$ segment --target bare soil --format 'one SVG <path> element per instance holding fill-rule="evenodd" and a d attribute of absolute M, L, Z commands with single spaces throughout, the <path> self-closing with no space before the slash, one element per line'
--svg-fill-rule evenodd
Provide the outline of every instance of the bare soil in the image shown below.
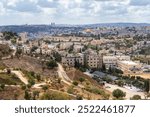
<path fill-rule="evenodd" d="M 35 71 L 33 72 L 38 73 L 46 77 L 52 77 L 56 76 L 56 70 L 54 69 L 50 70 L 48 69 L 44 69 L 43 71 L 42 66 L 42 65 L 41 61 L 35 58 L 28 56 L 22 56 L 20 59 L 16 58 L 5 60 L 3 60 L 3 62 L 7 67 L 12 68 L 20 68 L 27 71 Z"/>

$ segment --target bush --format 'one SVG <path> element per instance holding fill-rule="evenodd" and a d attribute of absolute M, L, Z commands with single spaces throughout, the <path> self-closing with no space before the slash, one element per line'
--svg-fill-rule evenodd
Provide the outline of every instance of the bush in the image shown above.
<path fill-rule="evenodd" d="M 82 72 L 86 72 L 86 68 L 82 67 L 81 67 L 78 69 Z"/>
<path fill-rule="evenodd" d="M 0 87 L 3 91 L 5 87 L 5 84 L 0 84 Z"/>
<path fill-rule="evenodd" d="M 79 100 L 83 100 L 83 97 L 81 95 L 77 95 L 76 99 Z"/>
<path fill-rule="evenodd" d="M 33 79 L 29 79 L 28 81 L 31 86 L 33 86 L 35 84 L 35 80 Z"/>
<path fill-rule="evenodd" d="M 85 78 L 81 77 L 80 79 L 79 77 L 79 80 L 81 83 L 85 81 Z"/>
<path fill-rule="evenodd" d="M 45 91 L 49 88 L 47 87 L 49 86 L 45 85 L 41 87 L 43 88 L 42 89 Z"/>
<path fill-rule="evenodd" d="M 38 91 L 33 91 L 33 100 L 34 100 L 39 97 L 39 93 L 41 92 Z"/>
<path fill-rule="evenodd" d="M 105 77 L 102 79 L 108 83 L 112 83 L 113 80 L 109 77 Z"/>
<path fill-rule="evenodd" d="M 41 76 L 42 75 L 38 74 L 36 76 L 37 81 L 40 81 L 41 80 Z"/>
<path fill-rule="evenodd" d="M 106 93 L 104 91 L 95 87 L 90 88 L 92 87 L 84 89 L 90 92 L 95 94 L 104 95 Z"/>
<path fill-rule="evenodd" d="M 26 85 L 22 85 L 21 88 L 23 90 L 27 89 L 26 88 Z"/>
<path fill-rule="evenodd" d="M 31 95 L 26 89 L 25 92 L 24 99 L 29 100 L 31 99 Z"/>
<path fill-rule="evenodd" d="M 141 100 L 141 96 L 137 95 L 135 95 L 130 99 L 133 100 Z"/>
<path fill-rule="evenodd" d="M 41 97 L 42 100 L 67 100 L 71 99 L 70 96 L 64 93 L 58 92 L 46 92 L 48 93 L 44 93 Z"/>
<path fill-rule="evenodd" d="M 62 58 L 60 54 L 58 52 L 54 52 L 53 55 L 53 56 L 57 62 L 61 62 Z"/>
<path fill-rule="evenodd" d="M 67 93 L 72 94 L 74 94 L 74 86 L 70 86 L 67 90 Z"/>
<path fill-rule="evenodd" d="M 124 83 L 124 81 L 123 80 L 119 80 L 117 83 L 118 86 L 123 87 Z"/>
<path fill-rule="evenodd" d="M 76 86 L 78 86 L 78 82 L 76 81 L 75 80 L 72 84 Z"/>
<path fill-rule="evenodd" d="M 58 65 L 56 62 L 57 61 L 51 60 L 50 61 L 46 63 L 46 64 L 49 69 L 52 69 L 59 66 Z"/>
<path fill-rule="evenodd" d="M 117 90 L 114 90 L 112 94 L 113 94 L 114 97 L 118 99 L 122 98 L 126 96 L 126 93 L 119 89 L 115 89 Z"/>

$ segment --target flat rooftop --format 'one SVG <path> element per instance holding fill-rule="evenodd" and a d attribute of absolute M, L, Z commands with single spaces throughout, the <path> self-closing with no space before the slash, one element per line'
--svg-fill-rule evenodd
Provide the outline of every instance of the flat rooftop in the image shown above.
<path fill-rule="evenodd" d="M 121 63 L 129 65 L 138 65 L 138 64 L 132 61 L 120 61 Z"/>

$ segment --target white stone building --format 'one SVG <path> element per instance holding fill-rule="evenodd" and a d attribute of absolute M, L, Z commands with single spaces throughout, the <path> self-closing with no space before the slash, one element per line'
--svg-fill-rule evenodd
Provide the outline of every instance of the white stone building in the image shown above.
<path fill-rule="evenodd" d="M 89 54 L 85 53 L 84 54 L 78 53 L 80 54 L 73 55 L 69 55 L 65 57 L 62 58 L 62 63 L 65 64 L 66 64 L 73 67 L 75 66 L 75 62 L 77 62 L 81 64 L 81 65 L 85 65 L 85 64 L 89 66 L 91 68 L 101 68 L 102 64 L 102 60 L 101 56 L 100 56 L 96 54 L 91 54 L 87 53 Z"/>
<path fill-rule="evenodd" d="M 121 56 L 116 55 L 118 56 L 103 56 L 103 62 L 106 66 L 106 68 L 109 68 L 110 66 L 113 67 L 117 67 L 118 60 L 119 61 L 130 61 L 130 56 L 120 55 Z"/>
<path fill-rule="evenodd" d="M 138 74 L 141 70 L 141 67 L 142 65 L 138 63 L 131 61 L 118 61 L 118 66 L 122 71 L 130 73 L 130 72 L 134 72 L 137 73 L 138 71 Z"/>

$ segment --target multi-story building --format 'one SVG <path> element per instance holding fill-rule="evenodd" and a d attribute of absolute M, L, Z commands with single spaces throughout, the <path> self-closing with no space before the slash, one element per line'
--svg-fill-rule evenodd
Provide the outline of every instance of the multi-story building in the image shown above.
<path fill-rule="evenodd" d="M 122 71 L 130 73 L 128 72 L 136 72 L 134 73 L 138 72 L 138 74 L 141 70 L 140 71 L 141 67 L 141 64 L 131 61 L 118 61 L 118 66 Z"/>
<path fill-rule="evenodd" d="M 62 63 L 65 64 L 66 64 L 73 67 L 75 66 L 75 62 L 77 62 L 81 64 L 82 65 L 84 65 L 84 55 L 82 54 L 78 54 L 74 55 L 70 54 L 65 57 L 62 57 Z"/>
<path fill-rule="evenodd" d="M 102 66 L 102 57 L 97 54 L 86 54 L 85 57 L 85 61 L 90 68 L 101 68 Z"/>
<path fill-rule="evenodd" d="M 116 67 L 119 60 L 120 61 L 130 61 L 130 56 L 126 56 L 122 55 L 118 56 L 119 55 L 115 56 L 103 56 L 103 63 L 105 64 L 106 68 L 109 68 L 111 66 L 112 67 Z"/>
<path fill-rule="evenodd" d="M 74 67 L 75 66 L 75 62 L 77 62 L 82 65 L 86 65 L 90 67 L 91 68 L 101 68 L 102 64 L 102 59 L 99 55 L 95 54 L 83 53 L 85 54 L 78 53 L 80 54 L 73 55 L 69 55 L 65 57 L 62 58 L 62 63 L 64 64 L 68 64 L 70 66 Z"/>

